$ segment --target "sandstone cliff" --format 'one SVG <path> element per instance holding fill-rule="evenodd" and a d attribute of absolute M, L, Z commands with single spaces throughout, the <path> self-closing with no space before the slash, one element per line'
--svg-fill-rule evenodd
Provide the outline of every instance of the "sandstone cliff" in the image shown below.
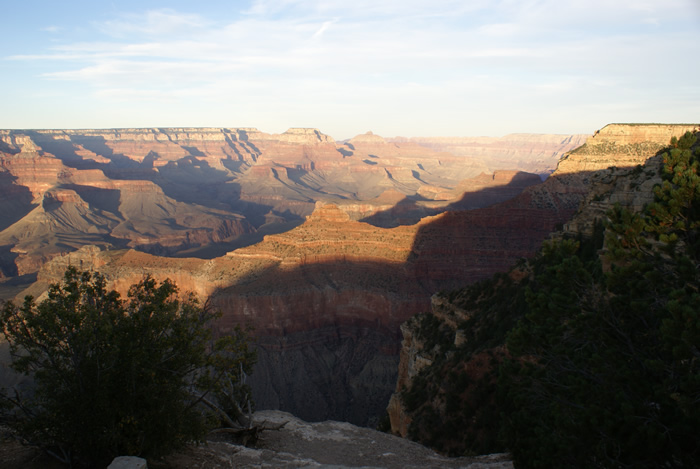
<path fill-rule="evenodd" d="M 610 124 L 599 130 L 582 146 L 563 159 L 557 171 L 574 175 L 594 171 L 593 176 L 588 180 L 592 185 L 592 189 L 581 204 L 574 218 L 564 226 L 564 231 L 570 233 L 582 232 L 591 233 L 596 219 L 601 219 L 606 211 L 616 204 L 638 211 L 653 200 L 653 186 L 661 182 L 658 172 L 662 163 L 659 157 L 652 156 L 669 144 L 670 138 L 682 136 L 686 131 L 697 132 L 700 125 L 666 125 L 660 124 L 638 125 Z"/>

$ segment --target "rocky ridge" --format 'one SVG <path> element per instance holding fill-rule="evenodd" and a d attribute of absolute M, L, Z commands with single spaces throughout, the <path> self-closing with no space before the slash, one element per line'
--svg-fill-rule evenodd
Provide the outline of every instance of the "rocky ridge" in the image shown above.
<path fill-rule="evenodd" d="M 331 468 L 340 469 L 360 467 L 382 469 L 440 469 L 444 468 L 477 469 L 509 469 L 514 467 L 506 454 L 495 454 L 477 457 L 446 458 L 423 446 L 395 436 L 367 428 L 354 426 L 345 422 L 329 421 L 310 423 L 301 420 L 290 414 L 278 411 L 264 411 L 253 414 L 254 424 L 272 427 L 283 426 L 278 430 L 269 430 L 261 432 L 260 438 L 254 447 L 248 447 L 229 441 L 223 436 L 212 434 L 204 444 L 189 446 L 160 460 L 151 459 L 146 463 L 150 469 L 178 469 L 205 468 L 209 469 L 248 468 Z M 0 446 L 0 469 L 13 469 L 19 467 L 27 469 L 41 469 L 62 467 L 49 457 L 33 449 L 5 443 Z M 147 461 L 137 458 L 141 464 Z"/>
<path fill-rule="evenodd" d="M 265 432 L 258 447 L 253 449 L 222 443 L 210 443 L 209 450 L 220 457 L 222 465 L 213 467 L 286 467 L 326 467 L 343 468 L 360 467 L 394 469 L 424 468 L 505 469 L 513 467 L 507 455 L 497 454 L 473 458 L 446 458 L 420 445 L 374 430 L 354 426 L 345 422 L 327 421 L 315 423 L 307 423 L 289 414 L 276 411 L 256 412 L 254 418 L 258 421 L 264 421 L 271 425 L 287 422 L 279 431 Z"/>

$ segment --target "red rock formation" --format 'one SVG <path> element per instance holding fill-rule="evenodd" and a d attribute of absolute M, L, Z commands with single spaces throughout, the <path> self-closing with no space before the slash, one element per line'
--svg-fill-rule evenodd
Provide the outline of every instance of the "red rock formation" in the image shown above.
<path fill-rule="evenodd" d="M 176 128 L 152 129 L 0 131 L 0 207 L 4 208 L 0 223 L 0 241 L 19 254 L 13 263 L 22 265 L 21 272 L 36 268 L 51 257 L 89 243 L 114 248 L 127 246 L 169 255 L 196 250 L 203 255 L 226 251 L 225 243 L 235 247 L 261 238 L 249 235 L 259 228 L 272 232 L 297 223 L 312 212 L 317 200 L 345 204 L 352 219 L 365 219 L 379 214 L 376 223 L 385 227 L 415 223 L 422 217 L 437 213 L 469 191 L 473 194 L 452 207 L 474 209 L 512 196 L 524 187 L 512 182 L 492 193 L 481 189 L 508 183 L 497 174 L 491 181 L 469 179 L 483 171 L 483 165 L 446 153 L 438 153 L 412 142 L 395 143 L 369 133 L 340 144 L 316 129 L 291 129 L 282 134 L 267 134 L 254 129 Z M 61 210 L 42 211 L 45 203 L 61 204 Z M 64 190 L 73 191 L 70 198 L 56 199 L 55 195 Z"/>
<path fill-rule="evenodd" d="M 426 218 L 417 224 L 385 229 L 352 220 L 347 212 L 334 205 L 317 203 L 316 209 L 304 224 L 288 232 L 266 236 L 261 243 L 231 251 L 228 256 L 201 264 L 169 259 L 165 271 L 177 270 L 178 275 L 196 277 L 197 281 L 184 281 L 185 286 L 197 284 L 196 290 L 208 295 L 216 291 L 215 300 L 225 313 L 224 323 L 231 325 L 252 320 L 257 328 L 269 335 L 283 335 L 288 332 L 339 324 L 380 324 L 395 335 L 399 323 L 426 307 L 430 292 L 458 284 L 464 284 L 506 268 L 517 258 L 531 254 L 545 235 L 567 212 L 547 212 L 548 208 L 533 207 L 530 196 L 522 201 L 496 205 L 487 209 L 453 212 Z M 155 260 L 140 262 L 159 272 Z M 306 311 L 301 322 L 298 313 L 300 309 Z M 188 273 L 191 268 L 202 269 L 206 274 L 196 270 Z"/>
<path fill-rule="evenodd" d="M 490 273 L 534 248 L 535 241 L 529 240 L 508 246 L 508 242 L 528 235 L 527 223 L 535 223 L 536 217 L 526 221 L 519 217 L 502 218 L 496 209 L 451 213 L 425 219 L 420 224 L 386 229 L 355 221 L 335 205 L 317 204 L 316 209 L 304 224 L 286 233 L 266 236 L 261 243 L 233 251 L 226 256 L 209 261 L 190 259 L 164 259 L 132 251 L 124 253 L 81 251 L 55 259 L 42 270 L 40 282 L 55 281 L 68 263 L 85 268 L 94 264 L 123 292 L 146 272 L 161 280 L 169 276 L 184 290 L 192 290 L 204 297 L 211 297 L 213 304 L 223 312 L 220 328 L 225 331 L 237 324 L 251 323 L 260 337 L 263 368 L 274 367 L 281 354 L 301 353 L 299 365 L 315 376 L 311 382 L 324 382 L 337 371 L 325 369 L 319 361 L 310 369 L 312 357 L 322 353 L 350 353 L 341 360 L 363 355 L 360 367 L 338 383 L 331 379 L 328 385 L 351 392 L 340 400 L 348 406 L 341 417 L 366 422 L 368 409 L 378 410 L 376 402 L 362 411 L 352 406 L 350 401 L 365 402 L 346 387 L 364 373 L 368 373 L 372 357 L 381 356 L 381 360 L 395 364 L 398 342 L 399 324 L 415 314 L 428 308 L 431 291 L 458 283 L 465 283 Z M 309 408 L 299 396 L 320 391 L 309 384 L 299 389 L 291 409 L 307 418 L 318 419 L 338 414 L 328 401 Z M 284 396 L 253 376 L 261 406 L 269 406 Z M 384 384 L 374 391 L 381 403 L 393 389 L 393 373 L 381 374 Z M 295 388 L 284 381 L 280 372 L 273 376 L 262 373 L 278 389 Z M 370 333 L 373 353 L 361 348 L 359 338 Z M 488 223 L 498 223 L 494 230 L 488 231 Z M 316 407 L 325 409 L 325 414 L 314 411 Z M 498 257 L 500 263 L 487 262 Z"/>
<path fill-rule="evenodd" d="M 14 177 L 14 185 L 27 187 L 31 192 L 34 198 L 37 199 L 47 190 L 55 186 L 63 176 L 69 173 L 69 169 L 63 165 L 61 161 L 53 157 L 43 156 L 38 151 L 23 151 L 17 154 L 3 156 L 0 162 L 0 167 Z"/>
<path fill-rule="evenodd" d="M 254 231 L 242 216 L 179 202 L 168 197 L 160 186 L 149 180 L 111 180 L 100 169 L 78 169 L 69 167 L 59 159 L 45 152 L 29 138 L 24 138 L 16 153 L 4 154 L 0 160 L 0 206 L 4 207 L 0 245 L 9 245 L 18 256 L 12 260 L 19 275 L 37 271 L 46 260 L 86 244 L 98 244 L 105 247 L 118 247 L 131 246 L 151 250 L 180 250 L 199 245 L 226 241 Z"/>
<path fill-rule="evenodd" d="M 459 286 L 507 269 L 518 258 L 532 255 L 553 228 L 567 221 L 587 192 L 590 174 L 567 172 L 550 177 L 544 184 L 524 188 L 535 180 L 511 172 L 480 176 L 469 164 L 453 168 L 446 163 L 460 159 L 446 154 L 437 154 L 414 143 L 387 143 L 372 134 L 338 145 L 315 130 L 292 131 L 275 137 L 249 129 L 203 131 L 201 138 L 191 128 L 149 132 L 129 148 L 122 137 L 127 131 L 94 132 L 81 138 L 73 134 L 62 143 L 46 132 L 42 146 L 58 152 L 67 177 L 52 169 L 43 180 L 57 179 L 59 185 L 45 190 L 38 182 L 35 189 L 51 207 L 39 206 L 32 210 L 33 226 L 62 226 L 63 221 L 87 220 L 92 227 L 94 244 L 115 248 L 114 238 L 132 246 L 170 246 L 218 238 L 210 233 L 237 234 L 239 216 L 218 209 L 228 197 L 249 214 L 272 220 L 284 213 L 309 216 L 304 223 L 287 232 L 267 235 L 262 241 L 214 259 L 166 259 L 133 251 L 73 252 L 50 261 L 39 276 L 41 282 L 55 281 L 65 265 L 98 266 L 122 292 L 147 272 L 159 279 L 170 277 L 185 290 L 191 290 L 211 300 L 223 313 L 221 330 L 250 321 L 262 339 L 270 366 L 290 350 L 301 351 L 298 360 L 326 353 L 340 363 L 324 370 L 320 359 L 310 382 L 326 386 L 321 394 L 332 397 L 334 385 L 350 389 L 364 373 L 371 373 L 373 355 L 361 350 L 358 337 L 372 337 L 373 350 L 383 350 L 387 358 L 398 348 L 399 324 L 417 312 L 427 309 L 430 295 L 437 290 Z M 371 212 L 376 203 L 408 221 L 418 211 L 459 203 L 444 197 L 456 189 L 465 176 L 478 178 L 471 182 L 479 187 L 462 200 L 490 196 L 504 188 L 510 194 L 526 188 L 519 197 L 484 208 L 455 211 L 425 218 L 418 223 L 385 228 L 357 221 L 358 214 Z M 80 179 L 84 171 L 141 178 L 90 182 Z M 13 244 L 25 259 L 40 259 L 10 237 L 9 228 L 0 233 L 0 245 Z M 148 157 L 142 142 L 152 142 L 169 163 L 156 168 L 157 156 Z M 330 379 L 338 365 L 352 371 L 342 383 Z M 267 390 L 265 396 L 280 396 L 279 390 L 294 386 L 278 376 L 275 392 Z M 564 164 L 587 165 L 585 153 L 573 153 Z M 89 151 L 111 161 L 106 166 L 93 157 L 87 162 L 81 158 Z M 321 193 L 325 200 L 347 203 L 347 211 L 342 206 L 315 203 Z M 414 196 L 424 187 L 422 194 L 435 194 L 433 201 Z M 15 223 L 11 236 L 18 237 L 22 225 Z M 7 136 L 6 149 L 20 148 Z M 390 382 L 382 391 L 385 398 L 394 388 Z M 68 231 L 60 232 L 61 246 L 65 246 Z M 264 204 L 263 213 L 249 207 L 254 204 Z M 184 183 L 189 178 L 198 185 L 194 189 Z M 193 143 L 198 138 L 205 139 L 208 146 Z M 298 397 L 309 391 L 308 387 L 298 389 Z M 10 160 L 21 153 L 6 152 Z M 190 155 L 182 159 L 179 148 Z M 192 211 L 192 202 L 202 202 Z"/>

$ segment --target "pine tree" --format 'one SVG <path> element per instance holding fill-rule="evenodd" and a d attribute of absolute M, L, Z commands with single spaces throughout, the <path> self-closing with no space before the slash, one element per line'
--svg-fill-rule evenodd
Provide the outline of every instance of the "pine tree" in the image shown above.
<path fill-rule="evenodd" d="M 695 147 L 695 135 L 686 133 L 664 154 L 663 183 L 655 189 L 655 202 L 641 215 L 616 207 L 608 213 L 606 245 L 610 270 L 603 275 L 599 264 L 587 262 L 568 240 L 543 249 L 544 269 L 536 275 L 528 299 L 530 311 L 508 337 L 508 348 L 514 358 L 501 368 L 501 393 L 507 424 L 504 434 L 519 467 L 697 467 L 700 463 L 700 440 L 696 434 L 700 424 L 700 254 L 698 235 L 700 223 L 698 163 L 700 152 Z"/>
<path fill-rule="evenodd" d="M 2 395 L 5 405 L 2 419 L 23 442 L 41 447 L 67 463 L 102 464 L 117 455 L 161 455 L 203 436 L 213 421 L 201 405 L 231 386 L 239 387 L 241 372 L 250 373 L 256 355 L 248 349 L 247 334 L 239 329 L 231 336 L 213 340 L 210 322 L 218 316 L 208 307 L 202 305 L 191 295 L 179 300 L 176 286 L 167 280 L 158 285 L 150 276 L 130 288 L 128 300 L 121 300 L 117 292 L 107 290 L 104 276 L 68 268 L 62 284 L 51 285 L 47 299 L 38 304 L 29 296 L 20 308 L 9 302 L 3 307 L 0 325 L 11 347 L 14 370 L 33 376 L 35 385 L 29 392 L 6 390 Z"/>

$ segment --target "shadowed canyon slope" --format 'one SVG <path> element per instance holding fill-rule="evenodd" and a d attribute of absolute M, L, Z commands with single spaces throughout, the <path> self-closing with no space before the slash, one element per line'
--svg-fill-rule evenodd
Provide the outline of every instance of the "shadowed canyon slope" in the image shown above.
<path fill-rule="evenodd" d="M 5 168 L 6 183 L 13 191 L 24 186 L 27 215 L 20 206 L 13 222 L 0 235 L 15 229 L 30 212 L 54 215 L 71 207 L 91 227 L 90 216 L 102 216 L 105 234 L 95 233 L 97 247 L 69 245 L 71 238 L 62 233 L 55 250 L 35 263 L 54 257 L 38 272 L 38 282 L 27 291 L 38 295 L 70 265 L 99 269 L 121 291 L 147 273 L 159 278 L 171 277 L 182 288 L 209 298 L 223 312 L 222 331 L 242 322 L 255 326 L 261 359 L 252 380 L 257 404 L 263 408 L 281 408 L 311 421 L 331 418 L 366 424 L 381 414 L 395 385 L 400 340 L 399 325 L 414 314 L 428 309 L 433 292 L 459 287 L 508 268 L 519 258 L 532 255 L 555 227 L 566 223 L 578 209 L 597 173 L 610 166 L 635 165 L 652 156 L 645 149 L 668 142 L 668 137 L 641 135 L 646 127 L 607 127 L 586 142 L 585 149 L 567 155 L 553 176 L 544 181 L 512 170 L 480 175 L 483 168 L 468 164 L 447 170 L 447 160 L 460 160 L 453 155 L 432 153 L 417 144 L 389 143 L 370 133 L 338 144 L 316 130 L 297 130 L 273 137 L 243 129 L 202 131 L 195 147 L 194 130 L 136 131 L 129 145 L 105 132 L 79 138 L 67 131 L 30 134 L 23 145 L 12 132 L 5 134 L 3 169 L 26 157 L 53 168 L 40 177 Z M 236 222 L 249 231 L 237 236 L 259 236 L 260 242 L 242 247 L 221 239 L 229 254 L 210 258 L 165 258 L 134 250 L 113 250 L 123 245 L 144 250 L 146 237 L 156 243 L 160 236 L 123 214 L 121 204 L 128 196 L 114 184 L 115 180 L 139 194 L 130 184 L 140 183 L 159 201 L 150 210 L 148 204 L 137 205 L 135 215 L 162 221 L 178 235 L 197 229 L 213 234 L 218 229 L 190 214 L 177 221 L 178 207 L 195 208 L 207 223 Z M 5 257 L 18 266 L 35 256 L 28 248 L 23 255 L 19 230 L 3 240 Z M 96 188 L 79 178 L 88 170 L 102 176 L 105 190 L 117 190 L 87 199 L 71 186 Z M 158 219 L 155 206 L 168 213 Z"/>

